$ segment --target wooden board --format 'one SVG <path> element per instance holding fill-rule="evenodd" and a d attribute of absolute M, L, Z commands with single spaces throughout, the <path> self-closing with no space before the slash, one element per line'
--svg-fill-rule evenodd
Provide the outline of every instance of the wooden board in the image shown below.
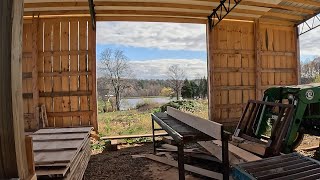
<path fill-rule="evenodd" d="M 233 146 L 235 145 L 229 143 L 228 145 L 229 149 L 230 152 L 236 155 L 242 159 L 248 162 L 255 161 L 262 159 L 262 158 L 259 157 L 251 153 L 236 146 Z M 218 145 L 221 146 L 221 141 L 217 140 L 215 140 L 211 142 L 213 142 L 213 143 Z"/>
<path fill-rule="evenodd" d="M 69 163 L 72 159 L 77 150 L 63 150 L 59 151 L 55 151 L 49 152 L 51 151 L 40 152 L 36 152 L 34 157 L 35 159 L 35 163 L 36 165 L 41 164 L 46 164 L 63 163 Z"/>
<path fill-rule="evenodd" d="M 185 113 L 174 108 L 168 106 L 167 109 L 167 114 L 184 123 L 208 135 L 216 139 L 221 139 L 222 129 L 222 125 L 218 123 L 201 118 L 188 113 Z"/>
<path fill-rule="evenodd" d="M 210 141 L 202 141 L 197 143 L 199 144 L 214 156 L 218 158 L 221 162 L 222 160 L 222 149 L 220 145 L 215 144 Z M 231 165 L 242 163 L 243 161 L 242 159 L 235 157 L 229 150 L 229 161 Z"/>
<path fill-rule="evenodd" d="M 33 139 L 34 142 L 39 141 L 53 141 L 57 140 L 72 139 L 72 140 L 79 139 L 85 139 L 83 138 L 88 137 L 88 133 L 74 133 L 72 134 L 42 134 L 44 135 L 40 134 L 38 134 L 30 135 L 34 138 Z"/>
<path fill-rule="evenodd" d="M 41 129 L 37 131 L 34 133 L 32 134 L 52 134 L 69 133 L 86 133 L 91 131 L 92 129 L 92 127 L 84 127 L 82 128 L 66 128 L 50 129 Z"/>
<path fill-rule="evenodd" d="M 216 179 L 222 179 L 222 174 L 211 171 L 197 167 L 185 164 L 184 166 L 186 171 L 189 171 L 198 174 L 208 177 L 210 177 Z M 166 158 L 164 158 L 150 154 L 146 154 L 145 157 L 149 159 L 157 161 L 171 166 L 178 167 L 178 163 L 177 161 L 173 161 Z"/>
<path fill-rule="evenodd" d="M 90 141 L 89 136 L 92 128 L 67 128 L 47 129 L 43 129 L 36 132 L 31 136 L 35 139 L 33 143 L 35 164 L 36 164 L 36 172 L 38 176 L 49 176 L 53 177 L 60 178 L 65 176 L 72 171 L 75 171 L 79 163 L 85 160 L 87 161 L 90 156 Z"/>
<path fill-rule="evenodd" d="M 68 141 L 62 140 L 53 141 L 47 142 L 35 142 L 33 145 L 33 150 L 36 151 L 43 151 L 52 150 L 50 151 L 57 150 L 64 150 L 77 149 L 83 142 L 82 138 L 81 140 L 66 140 Z"/>

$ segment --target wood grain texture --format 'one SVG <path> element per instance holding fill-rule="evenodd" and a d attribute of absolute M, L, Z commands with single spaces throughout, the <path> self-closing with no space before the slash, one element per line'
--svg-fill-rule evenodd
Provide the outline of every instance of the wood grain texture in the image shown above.
<path fill-rule="evenodd" d="M 216 139 L 221 139 L 222 129 L 222 125 L 218 123 L 201 118 L 188 113 L 183 112 L 176 109 L 168 106 L 167 109 L 167 114 L 184 123 L 208 135 Z"/>
<path fill-rule="evenodd" d="M 76 127 L 93 125 L 97 130 L 96 105 L 96 79 L 95 34 L 97 32 L 90 30 L 91 26 L 88 22 L 88 18 L 63 18 L 51 19 L 33 18 L 33 21 L 24 24 L 24 58 L 23 75 L 29 73 L 37 77 L 35 78 L 24 78 L 23 89 L 25 99 L 23 104 L 25 114 L 34 114 L 34 106 L 38 105 L 45 104 L 48 114 L 49 127 Z M 27 125 L 26 130 L 29 131 L 37 129 L 36 118 L 25 119 Z M 36 62 L 36 68 L 32 68 L 31 63 L 34 58 Z M 32 80 L 37 86 L 32 87 Z M 38 103 L 35 101 L 31 99 L 38 99 Z M 87 110 L 90 113 L 82 113 Z M 33 46 L 38 48 L 32 48 Z"/>
<path fill-rule="evenodd" d="M 209 106 L 210 120 L 221 123 L 228 126 L 237 124 L 242 113 L 245 103 L 250 99 L 261 99 L 265 89 L 275 85 L 290 85 L 298 83 L 297 73 L 298 65 L 296 58 L 297 47 L 295 28 L 291 26 L 277 25 L 272 25 L 261 21 L 251 22 L 221 21 L 219 25 L 212 30 L 207 31 L 208 70 L 209 98 Z"/>
<path fill-rule="evenodd" d="M 0 107 L 0 130 L 1 134 L 0 139 L 0 148 L 1 152 L 0 157 L 0 179 L 20 178 L 24 179 L 29 176 L 29 172 L 27 163 L 25 143 L 24 132 L 23 112 L 22 87 L 22 32 L 23 22 L 22 24 L 23 16 L 23 2 L 18 0 L 5 0 L 0 2 L 0 24 L 5 25 L 0 28 L 0 36 L 2 37 L 0 43 Z"/>
<path fill-rule="evenodd" d="M 42 129 L 32 134 L 34 139 L 33 145 L 35 158 L 36 170 L 37 175 L 42 175 L 54 177 L 63 177 L 63 179 L 77 179 L 83 176 L 83 172 L 85 171 L 87 164 L 90 158 L 91 150 L 90 142 L 89 137 L 92 127 L 86 128 L 66 128 L 46 129 Z"/>

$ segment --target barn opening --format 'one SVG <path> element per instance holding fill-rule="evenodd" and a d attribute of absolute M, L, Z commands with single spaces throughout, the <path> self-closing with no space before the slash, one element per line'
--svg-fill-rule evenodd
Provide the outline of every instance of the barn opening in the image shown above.
<path fill-rule="evenodd" d="M 1 1 L 2 9 L 1 24 L 6 24 L 1 29 L 1 33 L 4 40 L 1 44 L 1 57 L 12 61 L 2 61 L 1 82 L 1 128 L 2 132 L 8 132 L 1 136 L 4 140 L 3 153 L 1 157 L 1 177 L 7 178 L 18 177 L 23 179 L 30 175 L 26 162 L 24 134 L 23 129 L 27 130 L 36 127 L 40 122 L 35 116 L 37 109 L 31 108 L 40 102 L 48 105 L 48 127 L 60 126 L 64 127 L 72 125 L 93 126 L 98 129 L 96 121 L 97 106 L 95 101 L 96 95 L 96 60 L 95 47 L 91 47 L 95 38 L 95 21 L 110 20 L 189 22 L 207 24 L 208 67 L 209 87 L 209 105 L 210 119 L 228 126 L 236 125 L 246 100 L 250 98 L 261 99 L 263 90 L 274 85 L 291 85 L 300 83 L 298 31 L 296 26 L 304 22 L 318 13 L 319 3 L 313 0 L 303 1 L 299 0 L 273 1 L 245 1 L 237 7 L 223 13 L 219 18 L 211 16 L 212 8 L 221 7 L 222 1 L 203 1 L 163 2 L 146 4 L 133 2 L 113 2 L 101 1 L 95 2 L 95 9 L 92 1 L 67 2 L 55 1 L 25 1 L 25 7 L 21 1 Z M 23 45 L 23 38 L 30 39 L 28 45 Z M 77 84 L 73 90 L 70 84 Z M 21 34 L 27 32 L 30 27 L 29 35 Z M 220 22 L 226 15 L 227 19 Z M 70 64 L 77 61 L 75 66 Z M 75 33 L 70 33 L 73 28 Z M 239 1 L 233 1 L 238 5 Z"/>
<path fill-rule="evenodd" d="M 207 84 L 207 63 L 206 40 L 206 27 L 202 24 L 180 23 L 148 22 L 140 22 L 102 21 L 97 23 L 97 67 L 98 122 L 101 136 L 137 135 L 152 134 L 151 122 L 150 118 L 151 113 L 165 109 L 165 104 L 174 103 L 179 108 L 191 111 L 207 119 L 208 117 Z M 119 107 L 117 107 L 117 95 L 119 95 Z"/>

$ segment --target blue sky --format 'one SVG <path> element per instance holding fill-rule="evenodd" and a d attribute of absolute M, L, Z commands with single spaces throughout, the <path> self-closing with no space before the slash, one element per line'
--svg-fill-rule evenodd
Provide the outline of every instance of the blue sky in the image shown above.
<path fill-rule="evenodd" d="M 207 71 L 206 34 L 206 29 L 205 25 L 193 24 L 165 23 L 137 22 L 97 22 L 97 59 L 99 60 L 100 53 L 106 48 L 115 49 L 119 49 L 123 51 L 129 59 L 133 69 L 135 77 L 139 79 L 166 79 L 168 67 L 171 65 L 177 64 L 186 71 L 186 77 L 190 79 L 198 78 L 206 76 Z"/>

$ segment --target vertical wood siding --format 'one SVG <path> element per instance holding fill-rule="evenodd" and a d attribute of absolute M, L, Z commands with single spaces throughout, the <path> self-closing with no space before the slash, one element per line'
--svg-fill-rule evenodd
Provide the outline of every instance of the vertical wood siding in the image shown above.
<path fill-rule="evenodd" d="M 62 18 L 58 19 L 40 19 L 24 24 L 24 38 L 23 79 L 24 112 L 25 118 L 26 130 L 36 130 L 39 126 L 34 114 L 35 108 L 34 104 L 40 105 L 45 103 L 47 111 L 49 124 L 50 127 L 63 127 L 94 126 L 97 130 L 97 122 L 95 114 L 98 108 L 91 102 L 95 99 L 94 95 L 96 90 L 95 79 L 93 79 L 96 67 L 92 65 L 96 60 L 92 53 L 95 52 L 95 40 L 92 35 L 93 34 L 90 21 L 86 18 Z M 32 38 L 33 34 L 37 36 L 37 53 L 33 55 Z M 37 73 L 33 75 L 32 61 L 37 61 L 35 66 Z M 37 91 L 40 95 L 36 101 L 33 91 Z M 37 34 L 33 33 L 32 28 L 37 28 Z M 37 75 L 37 81 L 32 81 Z M 36 83 L 36 89 L 31 87 Z M 37 23 L 36 27 L 34 23 Z"/>
<path fill-rule="evenodd" d="M 223 21 L 213 30 L 208 32 L 208 71 L 210 88 L 209 91 L 210 116 L 212 120 L 222 123 L 228 126 L 233 126 L 237 124 L 241 115 L 246 102 L 250 99 L 261 99 L 263 95 L 263 91 L 271 86 L 280 85 L 290 85 L 298 83 L 296 43 L 296 35 L 294 27 L 290 27 L 262 24 L 258 22 Z"/>

